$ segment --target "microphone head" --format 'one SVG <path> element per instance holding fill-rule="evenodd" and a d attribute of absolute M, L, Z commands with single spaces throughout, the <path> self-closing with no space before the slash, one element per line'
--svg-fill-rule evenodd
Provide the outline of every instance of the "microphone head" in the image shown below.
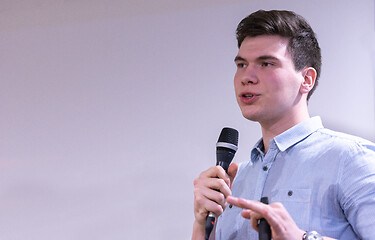
<path fill-rule="evenodd" d="M 224 147 L 232 149 L 233 151 L 237 151 L 238 147 L 238 138 L 239 134 L 237 130 L 232 128 L 226 127 L 224 128 L 223 128 L 219 136 L 218 142 L 217 143 L 217 147 Z"/>
<path fill-rule="evenodd" d="M 219 137 L 216 147 L 217 165 L 221 166 L 226 172 L 238 148 L 238 131 L 232 128 L 223 128 Z"/>

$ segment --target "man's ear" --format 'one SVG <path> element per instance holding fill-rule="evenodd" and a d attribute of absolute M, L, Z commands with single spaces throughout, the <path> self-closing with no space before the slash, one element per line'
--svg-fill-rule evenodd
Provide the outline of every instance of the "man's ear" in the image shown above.
<path fill-rule="evenodd" d="M 304 79 L 302 83 L 301 84 L 300 92 L 307 95 L 314 86 L 317 74 L 316 70 L 312 67 L 307 67 L 309 68 L 304 68 L 301 72 L 303 79 Z"/>

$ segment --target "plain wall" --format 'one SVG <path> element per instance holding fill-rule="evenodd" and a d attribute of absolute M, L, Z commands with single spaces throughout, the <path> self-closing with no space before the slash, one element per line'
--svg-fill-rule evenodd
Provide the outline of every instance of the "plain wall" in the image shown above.
<path fill-rule="evenodd" d="M 320 83 L 309 104 L 311 115 L 320 115 L 326 127 L 375 140 L 375 49 L 374 4 L 372 0 L 351 1 L 347 0 L 291 1 L 174 1 L 170 0 L 158 1 L 79 0 L 73 1 L 9 1 L 0 1 L 0 147 L 0 238 L 9 240 L 124 239 L 190 239 L 193 220 L 193 180 L 202 171 L 215 164 L 215 143 L 223 126 L 236 127 L 240 133 L 239 149 L 235 158 L 235 162 L 248 161 L 251 148 L 261 136 L 258 124 L 247 121 L 241 115 L 234 96 L 233 79 L 235 68 L 233 60 L 237 52 L 235 33 L 236 26 L 241 19 L 257 9 L 284 9 L 293 10 L 305 17 L 316 31 L 322 50 L 323 65 Z"/>

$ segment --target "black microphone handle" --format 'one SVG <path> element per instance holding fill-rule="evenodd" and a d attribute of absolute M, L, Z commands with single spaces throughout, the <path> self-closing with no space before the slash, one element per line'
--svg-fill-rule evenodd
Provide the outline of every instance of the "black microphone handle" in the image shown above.
<path fill-rule="evenodd" d="M 214 214 L 212 213 L 210 213 L 207 217 L 205 227 L 205 240 L 209 240 L 210 235 L 214 227 L 215 222 L 216 218 Z"/>
<path fill-rule="evenodd" d="M 259 240 L 271 240 L 271 231 L 270 226 L 266 220 L 266 219 L 263 218 L 259 220 Z M 267 204 L 268 204 L 268 197 L 262 197 L 261 200 L 262 203 Z"/>
<path fill-rule="evenodd" d="M 229 166 L 231 163 L 234 157 L 235 153 L 236 152 L 230 149 L 227 149 L 219 147 L 218 147 L 216 151 L 216 155 L 217 161 L 216 165 L 219 166 L 221 166 L 227 173 Z"/>

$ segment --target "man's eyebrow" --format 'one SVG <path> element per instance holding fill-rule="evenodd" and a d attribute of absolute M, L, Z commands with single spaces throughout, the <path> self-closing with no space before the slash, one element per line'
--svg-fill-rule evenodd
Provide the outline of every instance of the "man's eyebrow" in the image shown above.
<path fill-rule="evenodd" d="M 240 56 L 236 56 L 234 60 L 234 62 L 239 61 L 247 61 L 245 59 Z"/>
<path fill-rule="evenodd" d="M 271 55 L 263 55 L 256 58 L 257 61 L 271 60 L 278 61 L 280 60 L 278 58 Z M 236 56 L 234 60 L 234 62 L 239 61 L 246 61 L 246 59 L 244 59 L 244 58 L 240 56 Z"/>
<path fill-rule="evenodd" d="M 256 58 L 257 61 L 270 60 L 279 61 L 279 60 L 278 58 L 271 55 L 262 55 L 264 56 L 260 56 Z"/>

